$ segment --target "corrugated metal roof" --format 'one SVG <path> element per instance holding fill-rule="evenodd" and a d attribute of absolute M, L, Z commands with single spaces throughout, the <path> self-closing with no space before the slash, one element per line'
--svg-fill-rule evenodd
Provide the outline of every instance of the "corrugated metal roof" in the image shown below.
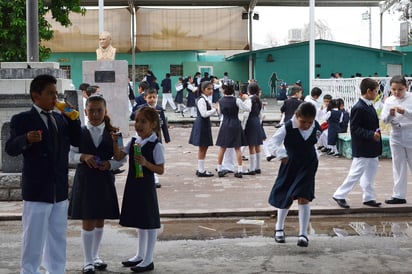
<path fill-rule="evenodd" d="M 310 42 L 304 41 L 302 42 L 285 45 L 275 47 L 267 48 L 256 50 L 249 52 L 244 52 L 230 56 L 224 59 L 228 61 L 233 61 L 248 60 L 250 55 L 255 55 L 260 53 L 271 52 L 279 49 L 288 48 L 299 47 L 304 46 Z M 315 42 L 316 45 L 323 44 L 338 45 L 348 47 L 357 48 L 370 51 L 374 51 L 380 53 L 390 54 L 397 55 L 406 55 L 403 53 L 398 51 L 390 50 L 379 49 L 368 47 L 351 44 L 333 41 L 320 39 L 316 39 Z"/>
<path fill-rule="evenodd" d="M 128 6 L 129 4 L 134 2 L 134 6 L 240 6 L 247 7 L 254 4 L 257 6 L 295 6 L 300 7 L 305 6 L 309 6 L 309 0 L 303 0 L 299 1 L 295 0 L 104 0 L 104 6 Z M 321 7 L 370 7 L 379 6 L 379 3 L 385 1 L 377 0 L 316 0 L 314 5 Z M 86 6 L 98 6 L 98 0 L 81 0 L 81 5 Z"/>

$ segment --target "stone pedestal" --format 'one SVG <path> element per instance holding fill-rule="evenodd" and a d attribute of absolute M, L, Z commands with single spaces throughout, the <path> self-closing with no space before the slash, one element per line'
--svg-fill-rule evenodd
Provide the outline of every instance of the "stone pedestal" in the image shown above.
<path fill-rule="evenodd" d="M 116 60 L 112 61 L 83 61 L 83 82 L 93 85 L 99 85 L 101 92 L 107 103 L 108 113 L 112 121 L 112 123 L 115 127 L 119 127 L 124 137 L 128 137 L 129 133 L 129 110 L 128 87 L 128 63 L 124 60 Z"/>
<path fill-rule="evenodd" d="M 20 157 L 11 160 L 11 163 L 8 158 L 3 159 L 5 156 L 4 148 L 9 132 L 9 126 L 4 124 L 10 121 L 11 117 L 16 114 L 30 109 L 33 103 L 29 94 L 30 84 L 33 78 L 41 74 L 49 74 L 55 76 L 57 80 L 57 87 L 59 99 L 63 99 L 63 91 L 71 89 L 71 79 L 67 79 L 66 72 L 60 69 L 58 63 L 54 62 L 0 62 L 0 113 L 1 141 L 0 146 L 2 150 L 0 154 L 0 170 L 2 170 L 5 163 L 7 172 L 20 172 L 22 163 Z M 70 102 L 75 105 L 75 94 L 67 95 Z M 20 166 L 14 165 L 20 162 Z M 75 93 L 73 90 L 71 93 Z"/>

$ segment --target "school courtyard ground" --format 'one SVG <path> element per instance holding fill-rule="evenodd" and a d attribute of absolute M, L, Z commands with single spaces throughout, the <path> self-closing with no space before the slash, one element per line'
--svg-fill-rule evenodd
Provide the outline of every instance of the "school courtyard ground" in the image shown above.
<path fill-rule="evenodd" d="M 276 176 L 280 161 L 274 159 L 269 162 L 263 156 L 261 166 L 262 174 L 239 179 L 230 174 L 220 179 L 215 171 L 217 159 L 217 147 L 210 147 L 206 159 L 206 168 L 216 174 L 210 178 L 199 178 L 195 176 L 197 165 L 197 149 L 188 144 L 191 127 L 191 118 L 185 118 L 168 110 L 167 114 L 170 124 L 171 143 L 165 145 L 166 169 L 160 180 L 162 187 L 158 190 L 159 202 L 163 227 L 159 230 L 154 259 L 155 269 L 152 273 L 410 273 L 412 250 L 412 206 L 412 188 L 409 184 L 407 205 L 382 205 L 379 209 L 362 205 L 362 192 L 358 184 L 347 198 L 351 209 L 341 209 L 330 197 L 346 176 L 351 163 L 350 159 L 320 155 L 316 182 L 315 199 L 311 204 L 312 214 L 309 236 L 309 247 L 304 248 L 296 246 L 298 227 L 297 206 L 293 205 L 286 221 L 286 244 L 274 243 L 273 233 L 276 211 L 266 202 Z M 18 273 L 21 237 L 21 202 L 0 202 L 0 274 Z M 137 241 L 135 230 L 121 227 L 116 220 L 106 222 L 104 237 L 101 248 L 101 256 L 109 265 L 107 271 L 100 273 L 132 273 L 129 269 L 121 266 L 120 262 L 134 255 L 136 251 Z M 67 273 L 81 273 L 83 258 L 80 234 L 81 222 L 69 220 L 67 258 Z M 392 192 L 392 172 L 390 159 L 381 159 L 376 180 L 377 201 L 382 202 L 390 197 Z M 274 124 L 280 119 L 279 106 L 274 100 L 268 99 L 265 127 L 267 135 L 271 136 L 275 131 Z M 120 203 L 122 199 L 127 170 L 125 165 L 125 171 L 116 176 L 116 186 Z M 217 136 L 218 127 L 213 127 L 213 137 Z M 243 166 L 246 171 L 249 163 L 245 161 Z"/>

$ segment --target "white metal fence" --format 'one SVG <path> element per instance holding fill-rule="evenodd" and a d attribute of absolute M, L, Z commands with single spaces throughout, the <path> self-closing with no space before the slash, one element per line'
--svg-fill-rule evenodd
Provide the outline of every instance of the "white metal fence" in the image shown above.
<path fill-rule="evenodd" d="M 357 102 L 360 96 L 360 83 L 365 78 L 342 78 L 338 79 L 314 79 L 312 87 L 319 87 L 322 91 L 322 97 L 326 94 L 330 94 L 334 99 L 341 98 L 345 101 L 345 109 L 350 110 L 353 105 Z M 379 105 L 382 101 L 389 93 L 390 88 L 389 83 L 390 77 L 374 77 L 371 79 L 375 79 L 379 82 L 380 88 L 380 93 L 381 95 Z"/>

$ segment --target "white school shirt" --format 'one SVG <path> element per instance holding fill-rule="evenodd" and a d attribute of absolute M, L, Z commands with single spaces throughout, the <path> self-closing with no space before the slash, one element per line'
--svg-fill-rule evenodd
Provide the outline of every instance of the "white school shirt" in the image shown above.
<path fill-rule="evenodd" d="M 165 163 L 164 152 L 164 146 L 159 141 L 155 146 L 153 152 L 153 154 L 154 164 L 158 165 L 163 164 Z M 134 137 L 136 139 L 135 143 L 140 144 L 142 148 L 147 142 L 153 142 L 157 140 L 158 139 L 157 134 L 153 133 L 148 137 L 144 139 L 143 139 L 136 133 Z M 122 150 L 125 154 L 129 154 L 130 147 L 132 142 L 132 140 L 130 140 Z"/>
<path fill-rule="evenodd" d="M 269 141 L 271 145 L 270 148 L 271 155 L 276 155 L 278 160 L 288 157 L 287 152 L 283 144 L 283 142 L 286 136 L 286 129 L 284 124 L 283 126 L 276 131 Z M 298 129 L 300 133 L 304 140 L 308 139 L 312 133 L 315 126 L 315 120 L 308 130 L 304 130 Z M 298 128 L 297 120 L 296 119 L 295 114 L 291 119 L 292 124 L 292 128 Z"/>
<path fill-rule="evenodd" d="M 105 128 L 105 124 L 104 122 L 99 125 L 95 127 L 87 123 L 86 126 L 89 131 L 93 141 L 94 145 L 97 147 L 99 146 L 102 140 L 102 138 L 103 132 Z M 78 164 L 82 163 L 80 159 L 82 153 L 79 153 L 79 147 L 70 146 L 69 159 L 69 163 L 72 164 Z M 117 161 L 113 159 L 109 159 L 111 160 L 108 160 L 110 164 L 110 170 L 115 170 L 121 167 L 126 161 L 126 159 L 120 160 L 122 161 Z"/>
<path fill-rule="evenodd" d="M 193 84 L 192 83 L 188 83 L 187 89 L 188 89 L 192 92 L 193 92 L 197 91 L 198 87 L 197 87 Z"/>
<path fill-rule="evenodd" d="M 198 99 L 197 104 L 198 109 L 200 114 L 203 118 L 206 118 L 211 116 L 217 113 L 217 111 L 213 106 L 211 110 L 207 110 L 207 106 L 206 101 L 204 101 L 209 99 L 204 94 L 203 95 L 202 93 L 201 98 L 202 96 L 205 100 L 202 100 Z"/>
<path fill-rule="evenodd" d="M 176 91 L 180 91 L 183 90 L 183 83 L 178 82 L 178 83 L 175 84 L 175 87 Z"/>
<path fill-rule="evenodd" d="M 405 93 L 405 96 L 401 99 L 396 98 L 395 96 L 391 96 L 386 99 L 380 117 L 384 123 L 391 124 L 391 143 L 401 145 L 405 147 L 412 148 L 412 94 L 408 93 Z M 401 107 L 405 109 L 405 113 L 403 114 L 395 113 L 395 116 L 390 116 L 389 113 L 391 107 Z"/>
<path fill-rule="evenodd" d="M 315 106 L 317 114 L 316 112 L 316 120 L 318 121 L 323 117 L 319 117 L 319 115 L 321 104 L 318 100 L 314 99 L 312 96 L 308 95 L 307 95 L 304 100 L 305 102 L 309 102 L 313 105 Z M 328 118 L 324 119 L 327 120 L 327 119 Z"/>

